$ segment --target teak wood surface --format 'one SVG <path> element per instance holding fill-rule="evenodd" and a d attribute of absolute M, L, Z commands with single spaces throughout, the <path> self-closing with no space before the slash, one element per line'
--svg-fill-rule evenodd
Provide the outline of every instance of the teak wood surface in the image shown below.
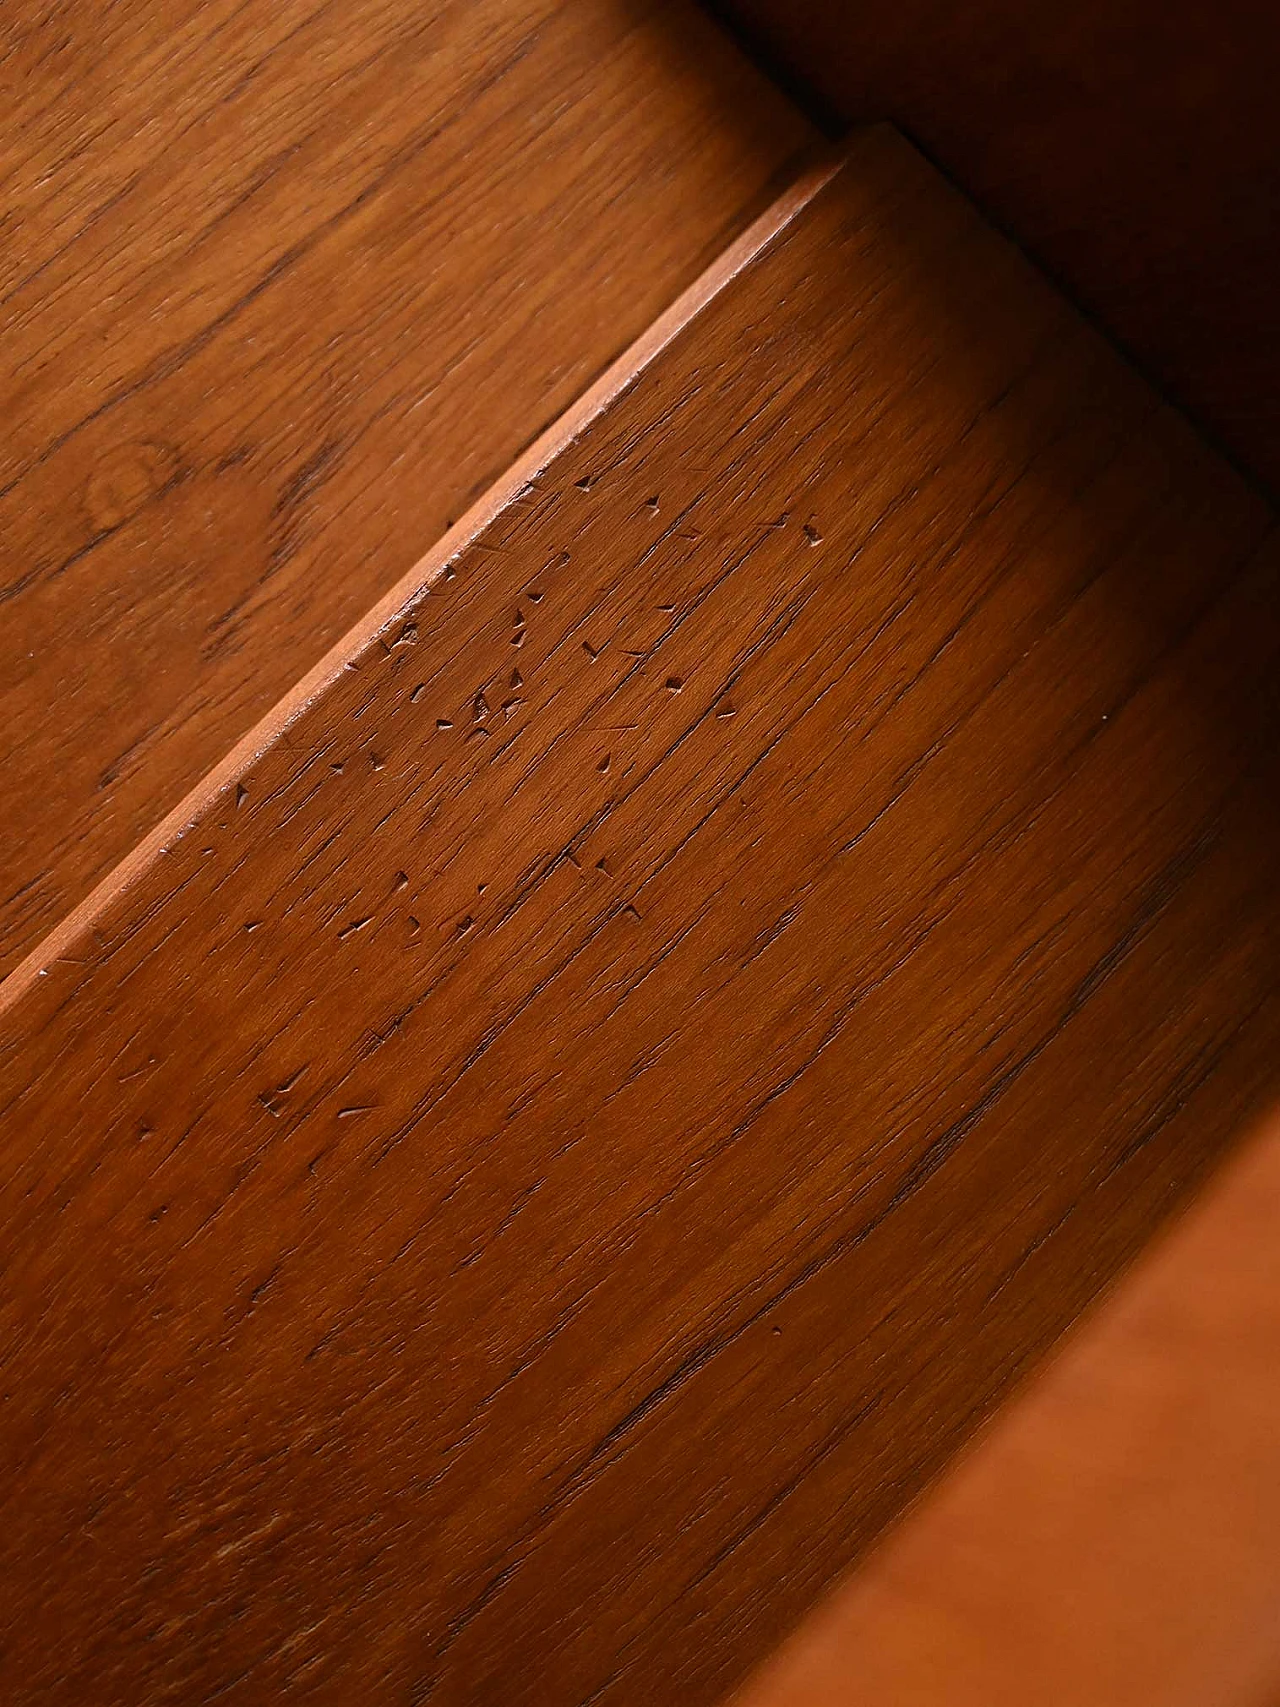
<path fill-rule="evenodd" d="M 1166 1238 L 1159 1239 L 1017 1400 L 1001 1410 L 988 1432 L 743 1692 L 734 1707 L 1111 1707 L 1272 1707 L 1280 1698 L 1280 1123 L 1274 1114 Z"/>
<path fill-rule="evenodd" d="M 385 605 L 5 987 L 0 1056 L 3 1431 L 0 1686 L 13 1703 L 603 1703 L 712 1702 L 739 1681 L 910 1497 L 1208 1167 L 1278 1076 L 1273 738 L 1277 545 L 1272 513 L 904 143 L 868 132 L 827 188 L 793 196 L 675 312 L 579 415 Z"/>
<path fill-rule="evenodd" d="M 173 0 L 6 8 L 1 23 L 0 345 L 6 377 L 0 484 L 0 975 L 90 890 L 770 200 L 809 128 L 705 18 L 674 0 Z"/>

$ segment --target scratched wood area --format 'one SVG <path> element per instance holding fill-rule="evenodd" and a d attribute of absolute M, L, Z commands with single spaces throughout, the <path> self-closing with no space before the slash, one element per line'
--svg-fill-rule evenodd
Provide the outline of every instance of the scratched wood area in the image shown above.
<path fill-rule="evenodd" d="M 711 26 L 676 0 L 352 0 L 195 0 L 110 7 L 73 3 L 8 9 L 1 21 L 0 343 L 5 373 L 0 502 L 0 974 L 8 970 L 371 604 L 769 199 L 773 177 L 807 140 L 806 126 Z"/>
<path fill-rule="evenodd" d="M 4 1527 L 0 1528 L 0 1679 L 11 1702 L 621 1703 L 714 1701 L 775 1643 L 1210 1164 L 1278 1073 L 1275 836 L 1265 773 L 1276 657 L 1274 519 L 902 142 L 870 132 L 811 207 L 700 312 L 627 391 L 336 671 L 330 686 L 44 969 L 10 986 L 0 1059 Z"/>

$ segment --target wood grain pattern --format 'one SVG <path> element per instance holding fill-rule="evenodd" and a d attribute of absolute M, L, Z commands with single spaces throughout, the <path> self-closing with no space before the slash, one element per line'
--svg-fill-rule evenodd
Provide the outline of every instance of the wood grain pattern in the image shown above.
<path fill-rule="evenodd" d="M 975 1448 L 743 1693 L 739 1707 L 1017 1707 L 1030 1700 L 1055 1707 L 1267 1707 L 1280 1699 L 1280 1122 L 1274 1117 L 1166 1240 L 1161 1240 Z"/>
<path fill-rule="evenodd" d="M 838 0 L 711 0 L 711 10 L 730 19 L 846 121 L 893 120 L 1091 310 L 1165 389 L 1280 495 L 1280 129 L 1274 92 L 1280 61 L 1280 14 L 1270 0 L 1232 0 L 1213 6 L 1145 0 L 1073 0 L 1047 7 L 1006 0 L 951 5 L 919 0 L 887 6 L 850 6 Z"/>
<path fill-rule="evenodd" d="M 765 204 L 775 176 L 807 141 L 807 127 L 706 21 L 670 0 L 480 0 L 466 5 L 385 0 L 196 0 L 103 8 L 81 0 L 7 14 L 0 27 L 4 89 L 0 317 L 7 380 L 0 505 L 0 973 L 79 900 L 509 463 Z"/>
<path fill-rule="evenodd" d="M 610 408 L 353 653 L 325 690 L 55 957 L 9 983 L 1 1055 L 5 1526 L 0 1534 L 0 1626 L 9 1699 L 588 1704 L 713 1699 L 740 1678 L 893 1515 L 1222 1149 L 1277 1072 L 1277 928 L 1268 736 L 1274 725 L 1276 537 L 1272 515 L 901 142 L 873 132 L 810 209 L 706 307 Z"/>

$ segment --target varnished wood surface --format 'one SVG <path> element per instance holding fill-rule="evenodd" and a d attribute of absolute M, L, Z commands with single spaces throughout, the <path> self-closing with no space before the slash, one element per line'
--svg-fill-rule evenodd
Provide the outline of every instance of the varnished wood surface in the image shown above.
<path fill-rule="evenodd" d="M 762 53 L 848 121 L 893 120 L 1064 284 L 1180 403 L 1280 495 L 1280 129 L 1274 92 L 1280 69 L 1280 14 L 1270 0 L 1231 0 L 1211 6 L 1184 0 L 1061 0 L 1046 6 L 1015 0 L 909 0 L 897 5 L 849 5 L 843 0 L 711 0 L 711 8 L 748 33 Z"/>
<path fill-rule="evenodd" d="M 1275 1118 L 1168 1239 L 1141 1262 L 976 1448 L 741 1696 L 740 1707 L 1018 1707 L 1273 1707 L 1280 1695 L 1280 1119 Z"/>
<path fill-rule="evenodd" d="M 0 346 L 5 374 L 0 497 L 0 973 L 11 967 L 173 804 L 764 205 L 774 177 L 806 142 L 806 126 L 702 17 L 678 4 L 623 0 L 356 0 L 188 0 L 112 6 L 9 8 L 1 20 Z"/>
<path fill-rule="evenodd" d="M 638 380 L 338 670 L 330 685 L 75 937 L 9 987 L 0 1070 L 5 1522 L 0 1538 L 3 1689 L 14 1702 L 708 1703 L 741 1678 L 909 1497 L 1207 1166 L 1277 1077 L 1276 906 L 1266 704 L 1276 669 L 1274 518 L 900 142 L 876 132 L 805 215 L 702 310 Z"/>

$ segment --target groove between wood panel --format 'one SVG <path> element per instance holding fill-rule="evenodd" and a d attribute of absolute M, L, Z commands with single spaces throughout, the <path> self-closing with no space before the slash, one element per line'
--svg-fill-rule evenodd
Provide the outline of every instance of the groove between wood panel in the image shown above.
<path fill-rule="evenodd" d="M 92 892 L 31 950 L 0 984 L 0 1013 L 4 1013 L 112 900 L 126 890 L 159 854 L 184 835 L 217 798 L 311 706 L 351 659 L 395 621 L 402 608 L 427 587 L 537 474 L 633 383 L 700 310 L 776 239 L 840 169 L 840 155 L 830 152 L 807 168 L 603 374 L 581 397 L 552 424 L 428 551 L 228 753 Z"/>

